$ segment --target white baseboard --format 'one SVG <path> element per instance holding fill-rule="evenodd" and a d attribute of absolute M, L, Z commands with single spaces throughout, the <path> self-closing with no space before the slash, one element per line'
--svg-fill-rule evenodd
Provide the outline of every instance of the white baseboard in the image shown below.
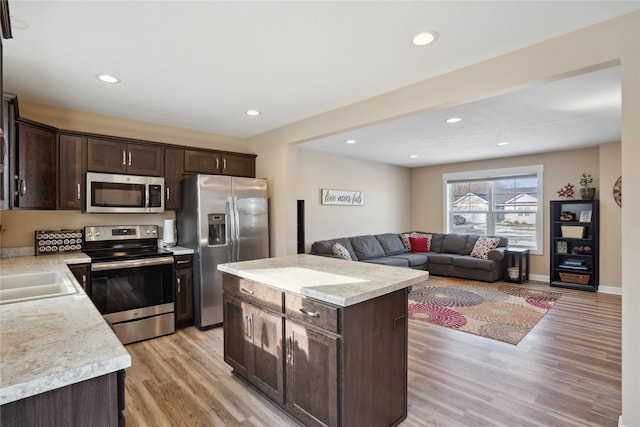
<path fill-rule="evenodd" d="M 600 285 L 598 288 L 598 292 L 600 293 L 616 295 L 622 295 L 622 288 L 613 286 L 606 286 Z M 530 274 L 529 279 L 535 281 L 549 283 L 549 276 L 539 275 Z"/>
<path fill-rule="evenodd" d="M 622 287 L 604 286 L 600 285 L 598 288 L 598 292 L 601 293 L 617 295 L 622 295 Z"/>

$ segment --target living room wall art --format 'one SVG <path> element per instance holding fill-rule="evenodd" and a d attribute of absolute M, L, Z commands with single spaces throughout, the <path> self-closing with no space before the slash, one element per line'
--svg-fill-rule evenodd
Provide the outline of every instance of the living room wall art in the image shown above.
<path fill-rule="evenodd" d="M 321 203 L 324 205 L 337 205 L 360 206 L 364 206 L 364 192 L 360 191 L 326 189 L 322 189 L 322 196 Z"/>

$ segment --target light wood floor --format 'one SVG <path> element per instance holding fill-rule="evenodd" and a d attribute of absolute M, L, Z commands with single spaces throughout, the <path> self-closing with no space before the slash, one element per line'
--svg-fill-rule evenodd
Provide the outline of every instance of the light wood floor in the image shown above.
<path fill-rule="evenodd" d="M 530 282 L 521 286 L 562 292 L 562 297 L 533 330 L 516 346 L 413 320 L 409 321 L 409 382 L 408 418 L 400 425 L 404 427 L 421 426 L 616 426 L 621 409 L 621 302 L 619 296 L 567 290 Z M 125 414 L 128 426 L 285 426 L 297 424 L 253 389 L 231 374 L 231 369 L 223 361 L 222 328 L 202 331 L 190 326 L 172 335 L 126 346 L 132 357 L 132 367 L 127 370 Z"/>

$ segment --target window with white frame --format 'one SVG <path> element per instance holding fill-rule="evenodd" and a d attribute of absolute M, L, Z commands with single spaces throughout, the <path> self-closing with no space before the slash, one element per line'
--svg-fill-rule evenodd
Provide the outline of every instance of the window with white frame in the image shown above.
<path fill-rule="evenodd" d="M 463 233 L 506 236 L 509 240 L 509 246 L 528 248 L 533 253 L 542 254 L 542 224 L 543 208 L 542 187 L 543 165 L 443 174 L 445 201 L 445 231 L 452 233 Z"/>

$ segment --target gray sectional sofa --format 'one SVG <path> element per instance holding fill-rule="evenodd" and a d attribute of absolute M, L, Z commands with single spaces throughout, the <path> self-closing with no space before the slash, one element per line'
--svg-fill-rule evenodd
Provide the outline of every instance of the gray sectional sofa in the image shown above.
<path fill-rule="evenodd" d="M 426 270 L 435 275 L 456 277 L 489 282 L 493 282 L 503 277 L 505 269 L 505 253 L 508 243 L 508 238 L 496 236 L 500 239 L 498 246 L 487 253 L 487 259 L 470 256 L 477 240 L 482 236 L 469 234 L 459 234 L 429 233 L 417 232 L 422 235 L 431 234 L 431 246 L 429 252 L 408 252 L 401 238 L 401 234 L 390 233 L 339 238 L 314 242 L 311 247 L 310 253 L 314 255 L 329 256 L 338 258 L 342 257 L 334 254 L 332 247 L 336 242 L 341 244 L 348 252 L 351 260 L 377 264 Z"/>

